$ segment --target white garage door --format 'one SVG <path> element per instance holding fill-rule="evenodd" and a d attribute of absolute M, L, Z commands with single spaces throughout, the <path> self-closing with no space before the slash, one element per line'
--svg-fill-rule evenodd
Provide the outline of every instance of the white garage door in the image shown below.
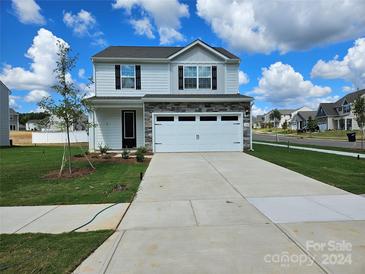
<path fill-rule="evenodd" d="M 190 114 L 154 114 L 154 152 L 185 152 L 208 151 L 243 151 L 243 136 L 242 113 L 228 113 L 222 114 L 212 113 Z"/>

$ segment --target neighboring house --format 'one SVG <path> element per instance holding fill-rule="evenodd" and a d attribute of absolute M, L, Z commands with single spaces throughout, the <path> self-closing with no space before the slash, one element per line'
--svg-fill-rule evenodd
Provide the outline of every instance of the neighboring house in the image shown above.
<path fill-rule="evenodd" d="M 293 117 L 291 122 L 292 128 L 292 129 L 297 130 L 301 130 L 305 128 L 307 126 L 309 118 L 310 116 L 314 121 L 316 118 L 316 111 L 298 111 Z"/>
<path fill-rule="evenodd" d="M 317 121 L 319 127 L 321 131 L 328 130 L 355 130 L 359 128 L 352 110 L 352 105 L 356 99 L 360 96 L 365 96 L 365 89 L 363 89 L 358 91 L 350 93 L 346 95 L 337 101 L 333 103 L 321 103 L 318 108 L 316 116 Z"/>
<path fill-rule="evenodd" d="M 42 127 L 42 131 L 64 131 L 65 127 L 62 120 L 56 116 L 55 115 L 51 115 L 51 116 L 47 118 L 46 117 L 44 123 L 43 121 L 44 126 Z M 86 115 L 83 115 L 82 119 L 76 124 L 70 127 L 70 131 L 79 131 L 86 130 L 87 126 L 88 118 Z"/>
<path fill-rule="evenodd" d="M 10 91 L 1 80 L 0 82 L 0 146 L 9 146 L 10 142 L 9 141 L 9 128 L 10 130 L 9 123 L 9 97 Z"/>
<path fill-rule="evenodd" d="M 41 124 L 41 120 L 28 120 L 25 125 L 25 129 L 28 131 L 40 131 L 42 128 Z"/>
<path fill-rule="evenodd" d="M 19 131 L 19 115 L 14 109 L 10 108 L 9 111 L 9 127 L 11 131 Z"/>
<path fill-rule="evenodd" d="M 292 119 L 297 112 L 300 111 L 311 111 L 311 109 L 307 107 L 300 107 L 302 108 L 292 109 L 278 109 L 281 115 L 281 117 L 280 121 L 274 121 L 270 119 L 270 115 L 274 110 L 269 111 L 268 113 L 264 114 L 264 119 L 265 123 L 276 123 L 275 126 L 279 128 L 282 128 L 282 126 L 285 122 L 286 120 L 288 127 L 288 128 L 295 129 L 297 128 L 296 124 L 293 124 Z"/>
<path fill-rule="evenodd" d="M 238 76 L 240 59 L 223 48 L 212 47 L 201 41 L 197 40 L 184 47 L 112 46 L 98 53 L 92 57 L 94 73 L 95 89 L 95 96 L 89 99 L 93 106 L 93 110 L 89 115 L 89 122 L 95 125 L 89 129 L 89 143 L 90 151 L 97 150 L 99 145 L 106 145 L 111 149 L 118 150 L 124 147 L 135 147 L 144 146 L 155 152 L 202 151 L 240 151 L 251 148 L 251 133 L 250 118 L 252 97 L 239 94 L 239 85 Z"/>
<path fill-rule="evenodd" d="M 264 115 L 258 115 L 254 117 L 253 118 L 253 128 L 257 129 L 262 128 L 263 128 L 265 123 L 265 119 Z"/>

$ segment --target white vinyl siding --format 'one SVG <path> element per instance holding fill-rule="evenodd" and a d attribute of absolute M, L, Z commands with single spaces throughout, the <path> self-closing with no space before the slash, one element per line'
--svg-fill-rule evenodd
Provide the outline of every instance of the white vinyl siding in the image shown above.
<path fill-rule="evenodd" d="M 239 70 L 239 65 L 237 64 L 226 64 L 226 93 L 238 93 L 239 91 L 239 80 L 238 76 Z"/>
<path fill-rule="evenodd" d="M 1 82 L 0 85 L 0 135 L 0 146 L 8 146 L 9 144 L 9 91 Z"/>
<path fill-rule="evenodd" d="M 110 63 L 95 63 L 95 78 L 96 96 L 120 96 L 124 95 L 129 96 L 138 96 L 143 95 L 147 93 L 169 93 L 169 68 L 168 64 L 141 64 L 141 90 L 129 89 L 123 90 L 123 88 L 118 91 L 115 87 L 115 64 Z"/>
<path fill-rule="evenodd" d="M 100 145 L 107 145 L 111 149 L 122 149 L 122 110 L 136 110 L 136 127 L 137 147 L 144 145 L 144 131 L 143 116 L 143 112 L 142 108 L 132 109 L 134 108 L 128 108 L 124 109 L 120 108 L 96 108 L 95 111 L 95 119 L 94 123 L 96 124 L 95 128 L 91 128 L 90 131 L 95 131 L 95 136 L 93 133 L 89 134 L 90 141 L 92 150 L 93 145 L 97 151 Z M 92 114 L 89 118 L 89 121 L 93 123 Z"/>
<path fill-rule="evenodd" d="M 95 120 L 96 125 L 95 130 L 95 148 L 98 149 L 100 145 L 107 145 L 111 149 L 122 149 L 122 139 L 121 116 L 121 109 L 96 109 L 95 111 L 96 115 Z"/>

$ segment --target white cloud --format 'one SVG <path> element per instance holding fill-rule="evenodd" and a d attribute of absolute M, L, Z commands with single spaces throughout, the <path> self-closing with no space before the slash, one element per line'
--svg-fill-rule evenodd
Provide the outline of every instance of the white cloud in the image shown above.
<path fill-rule="evenodd" d="M 185 41 L 185 40 L 184 36 L 173 28 L 165 27 L 161 27 L 159 30 L 160 40 L 160 44 L 164 45 L 167 44 L 171 44 L 177 41 Z"/>
<path fill-rule="evenodd" d="M 91 97 L 95 95 L 95 84 L 91 84 L 79 83 L 78 86 L 80 90 L 83 94 L 83 97 L 86 98 Z"/>
<path fill-rule="evenodd" d="M 244 85 L 248 83 L 249 83 L 249 79 L 248 75 L 244 72 L 240 70 L 239 73 L 239 83 L 240 85 Z"/>
<path fill-rule="evenodd" d="M 262 68 L 262 76 L 259 80 L 258 86 L 252 92 L 257 95 L 255 99 L 263 100 L 278 106 L 297 106 L 310 104 L 310 100 L 327 95 L 331 92 L 331 87 L 322 87 L 314 84 L 310 81 L 304 79 L 302 75 L 294 70 L 290 65 L 279 62 L 276 62 L 268 68 Z"/>
<path fill-rule="evenodd" d="M 51 32 L 43 28 L 42 27 L 34 38 L 31 46 L 25 55 L 28 58 L 32 61 L 28 70 L 21 67 L 13 67 L 10 65 L 5 65 L 0 74 L 0 78 L 10 89 L 31 90 L 37 89 L 48 90 L 55 82 L 55 78 L 53 71 L 56 66 L 57 54 L 58 51 L 57 40 L 68 45 L 66 42 L 56 36 Z"/>
<path fill-rule="evenodd" d="M 24 100 L 29 103 L 36 103 L 40 102 L 43 98 L 48 97 L 51 95 L 47 92 L 48 91 L 36 89 L 31 91 L 24 97 Z"/>
<path fill-rule="evenodd" d="M 20 108 L 22 107 L 17 103 L 18 98 L 19 100 L 20 98 L 20 96 L 18 96 L 10 95 L 9 98 L 9 107 L 14 109 L 16 110 Z"/>
<path fill-rule="evenodd" d="M 96 20 L 94 16 L 89 12 L 82 9 L 76 14 L 72 14 L 72 12 L 65 12 L 63 17 L 63 21 L 68 27 L 72 28 L 74 33 L 81 36 L 87 35 L 91 29 L 95 26 L 96 22 Z"/>
<path fill-rule="evenodd" d="M 132 25 L 137 35 L 144 35 L 149 38 L 151 39 L 155 38 L 154 34 L 153 33 L 153 28 L 150 21 L 146 16 L 145 18 L 138 20 L 133 20 L 135 19 L 130 20 L 130 22 Z"/>
<path fill-rule="evenodd" d="M 189 12 L 188 5 L 181 3 L 177 0 L 166 0 L 162 1 L 150 0 L 117 0 L 111 5 L 115 9 L 125 9 L 129 15 L 131 15 L 133 7 L 138 7 L 142 9 L 142 14 L 146 14 L 152 18 L 160 37 L 160 44 L 170 44 L 179 41 L 184 41 L 184 36 L 178 31 L 181 27 L 180 19 L 184 17 L 189 17 Z"/>
<path fill-rule="evenodd" d="M 97 30 L 97 23 L 96 19 L 92 14 L 92 13 L 82 9 L 78 13 L 74 14 L 71 12 L 64 12 L 63 21 L 68 27 L 72 29 L 74 34 L 80 37 L 85 37 L 85 36 L 89 37 L 93 39 L 93 44 L 99 46 L 105 46 L 106 42 L 104 38 L 104 33 Z"/>
<path fill-rule="evenodd" d="M 277 1 L 255 0 L 198 0 L 196 6 L 198 15 L 204 19 L 212 28 L 215 33 L 232 47 L 239 50 L 268 53 L 277 50 L 281 52 L 306 49 L 319 45 L 356 38 L 365 33 L 365 1 L 332 0 L 302 1 Z"/>
<path fill-rule="evenodd" d="M 253 116 L 262 115 L 270 111 L 269 110 L 268 108 L 262 108 L 258 107 L 255 105 L 253 105 L 252 108 L 252 114 Z"/>
<path fill-rule="evenodd" d="M 84 79 L 85 77 L 85 69 L 82 68 L 78 70 L 78 76 L 80 79 Z"/>
<path fill-rule="evenodd" d="M 45 18 L 41 15 L 40 11 L 41 9 L 37 3 L 33 0 L 12 0 L 12 6 L 14 10 L 19 21 L 25 24 L 35 24 L 42 25 L 46 22 Z"/>
<path fill-rule="evenodd" d="M 349 48 L 347 53 L 342 60 L 339 60 L 338 56 L 335 56 L 333 60 L 327 61 L 319 60 L 315 65 L 312 70 L 311 75 L 313 77 L 319 77 L 329 79 L 343 79 L 352 83 L 354 87 L 353 89 L 365 87 L 365 38 L 361 38 L 356 40 L 353 47 Z"/>

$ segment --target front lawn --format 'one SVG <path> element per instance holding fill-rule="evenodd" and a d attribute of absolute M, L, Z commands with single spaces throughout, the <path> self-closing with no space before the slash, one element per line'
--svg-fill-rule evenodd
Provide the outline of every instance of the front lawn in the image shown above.
<path fill-rule="evenodd" d="M 264 145 L 254 144 L 254 151 L 249 153 L 249 154 L 287 168 L 318 180 L 356 194 L 365 194 L 365 160 L 363 159 L 357 160 L 356 158 L 322 153 L 307 151 L 292 149 L 288 150 L 287 148 L 275 147 Z"/>
<path fill-rule="evenodd" d="M 0 234 L 0 273 L 7 273 L 70 273 L 86 258 L 114 232 L 110 230 L 90 232 L 78 232 L 59 234 Z"/>
<path fill-rule="evenodd" d="M 134 194 L 137 190 L 140 182 L 140 173 L 145 171 L 148 165 L 147 163 L 134 163 L 134 161 L 127 162 L 99 161 L 93 162 L 96 168 L 95 172 L 81 177 L 69 179 L 48 179 L 42 178 L 48 173 L 59 169 L 62 157 L 63 147 L 52 146 L 54 147 L 17 147 L 0 149 L 0 206 L 64 204 L 102 203 L 129 202 Z M 88 163 L 84 160 L 79 160 L 73 165 L 76 167 L 87 167 Z M 80 153 L 80 148 L 73 147 L 73 154 Z M 122 188 L 117 186 L 122 184 Z"/>

